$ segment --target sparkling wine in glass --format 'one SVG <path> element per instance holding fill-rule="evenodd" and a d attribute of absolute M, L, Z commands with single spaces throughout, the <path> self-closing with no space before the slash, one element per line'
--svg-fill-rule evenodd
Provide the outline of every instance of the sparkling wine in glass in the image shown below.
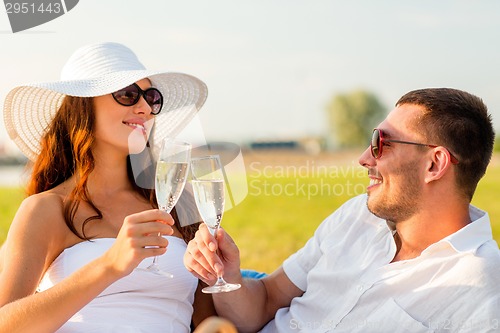
<path fill-rule="evenodd" d="M 191 146 L 188 142 L 177 141 L 168 138 L 163 140 L 158 160 L 156 165 L 155 182 L 155 192 L 158 205 L 160 209 L 170 213 L 177 202 L 185 186 L 189 165 L 191 150 Z M 170 273 L 162 271 L 157 262 L 159 257 L 155 256 L 151 265 L 146 268 L 146 270 L 163 276 L 174 277 Z"/>
<path fill-rule="evenodd" d="M 192 183 L 194 196 L 197 208 L 204 222 L 207 226 L 211 234 L 215 236 L 220 225 L 223 214 L 225 198 L 224 193 L 224 176 L 219 156 L 217 154 L 198 158 L 193 158 L 191 161 Z M 201 290 L 205 293 L 216 293 L 233 291 L 241 287 L 240 284 L 231 284 L 226 282 L 222 276 L 218 276 L 217 281 L 213 286 L 206 287 Z"/>

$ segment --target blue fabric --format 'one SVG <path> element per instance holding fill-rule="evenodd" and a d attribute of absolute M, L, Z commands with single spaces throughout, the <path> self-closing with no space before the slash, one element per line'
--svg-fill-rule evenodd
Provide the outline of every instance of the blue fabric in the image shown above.
<path fill-rule="evenodd" d="M 264 277 L 268 274 L 262 272 L 254 271 L 256 270 L 245 269 L 241 269 L 241 273 L 243 278 L 250 278 L 259 279 Z"/>

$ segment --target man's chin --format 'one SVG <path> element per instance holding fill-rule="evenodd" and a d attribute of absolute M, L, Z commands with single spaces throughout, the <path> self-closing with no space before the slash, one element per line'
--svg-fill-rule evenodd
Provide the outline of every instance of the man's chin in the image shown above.
<path fill-rule="evenodd" d="M 376 216 L 383 219 L 385 219 L 387 218 L 383 216 L 385 215 L 377 209 L 376 204 L 374 201 L 374 199 L 369 196 L 368 196 L 366 204 L 367 204 L 367 207 L 370 212 L 371 213 Z"/>

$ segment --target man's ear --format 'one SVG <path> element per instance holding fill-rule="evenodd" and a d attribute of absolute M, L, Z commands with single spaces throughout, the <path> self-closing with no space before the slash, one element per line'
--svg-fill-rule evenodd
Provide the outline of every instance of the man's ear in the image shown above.
<path fill-rule="evenodd" d="M 424 181 L 427 183 L 441 179 L 446 173 L 449 169 L 452 164 L 450 154 L 444 147 L 437 147 L 433 149 L 431 156 L 430 154 L 431 159 L 429 160 L 428 167 L 426 171 L 426 175 Z"/>

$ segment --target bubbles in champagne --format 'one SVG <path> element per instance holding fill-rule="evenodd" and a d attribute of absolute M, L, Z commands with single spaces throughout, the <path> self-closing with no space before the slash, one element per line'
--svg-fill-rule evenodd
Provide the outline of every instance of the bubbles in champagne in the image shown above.
<path fill-rule="evenodd" d="M 201 216 L 209 228 L 212 233 L 218 228 L 221 221 L 224 209 L 224 184 L 223 180 L 192 180 L 195 201 Z"/>
<path fill-rule="evenodd" d="M 155 190 L 158 204 L 160 209 L 170 212 L 176 203 L 183 190 L 185 184 L 185 180 L 188 168 L 188 163 L 175 163 L 162 161 L 158 161 L 157 165 L 155 181 Z"/>

